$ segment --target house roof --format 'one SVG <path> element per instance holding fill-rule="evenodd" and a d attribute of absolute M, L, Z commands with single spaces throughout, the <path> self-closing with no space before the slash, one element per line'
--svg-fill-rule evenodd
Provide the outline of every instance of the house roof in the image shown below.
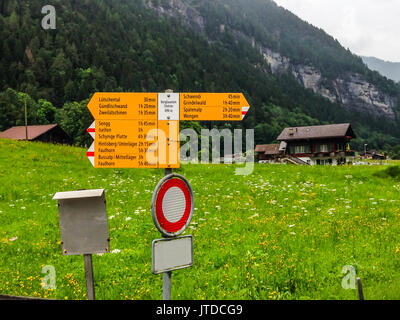
<path fill-rule="evenodd" d="M 8 129 L 2 132 L 0 132 L 0 138 L 3 138 L 17 140 L 25 140 L 26 138 L 26 131 L 25 126 L 16 126 Z M 58 126 L 57 124 L 52 124 L 48 125 L 44 125 L 28 126 L 28 140 L 33 140 L 52 129 Z"/>
<path fill-rule="evenodd" d="M 350 123 L 345 123 L 341 124 L 321 125 L 315 126 L 293 127 L 284 129 L 277 139 L 279 141 L 299 140 L 310 139 L 333 138 L 340 138 L 348 136 L 352 138 L 356 137 L 351 127 Z"/>
<path fill-rule="evenodd" d="M 257 145 L 255 149 L 255 152 L 267 154 L 265 155 L 271 155 L 278 154 L 279 152 L 279 144 L 267 144 L 265 145 Z"/>

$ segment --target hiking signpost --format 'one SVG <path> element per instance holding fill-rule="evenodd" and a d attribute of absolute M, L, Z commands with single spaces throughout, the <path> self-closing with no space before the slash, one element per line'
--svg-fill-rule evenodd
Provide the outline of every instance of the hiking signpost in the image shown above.
<path fill-rule="evenodd" d="M 241 121 L 249 110 L 249 105 L 242 93 L 177 93 L 168 92 L 164 93 L 95 93 L 87 106 L 95 120 L 87 130 L 95 140 L 86 154 L 95 168 L 179 168 L 179 121 Z"/>
<path fill-rule="evenodd" d="M 189 267 L 193 265 L 193 239 L 191 235 L 178 237 L 188 226 L 193 214 L 194 204 L 193 191 L 188 181 L 184 177 L 172 173 L 172 169 L 180 167 L 179 158 L 180 147 L 179 136 L 179 121 L 240 121 L 244 118 L 250 107 L 242 93 L 176 93 L 169 90 L 163 93 L 95 93 L 87 106 L 95 120 L 87 130 L 94 140 L 87 153 L 87 157 L 95 168 L 165 168 L 165 176 L 157 185 L 154 191 L 151 208 L 153 220 L 156 227 L 163 235 L 163 239 L 155 239 L 152 244 L 152 270 L 153 274 L 163 273 L 163 300 L 171 300 L 171 271 Z"/>

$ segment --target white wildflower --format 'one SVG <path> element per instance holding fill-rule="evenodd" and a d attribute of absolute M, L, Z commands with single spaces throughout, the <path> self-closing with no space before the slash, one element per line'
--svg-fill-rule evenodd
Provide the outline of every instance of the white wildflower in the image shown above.
<path fill-rule="evenodd" d="M 257 214 L 255 214 L 252 216 L 248 217 L 248 219 L 252 219 L 259 216 L 259 214 L 255 213 Z"/>

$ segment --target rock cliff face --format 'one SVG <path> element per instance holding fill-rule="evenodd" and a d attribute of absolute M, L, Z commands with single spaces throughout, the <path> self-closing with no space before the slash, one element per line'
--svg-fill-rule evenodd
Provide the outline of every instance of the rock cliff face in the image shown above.
<path fill-rule="evenodd" d="M 147 1 L 147 6 L 152 9 L 156 11 L 160 15 L 165 15 L 176 18 L 182 19 L 184 23 L 188 24 L 189 26 L 193 28 L 197 31 L 203 33 L 205 28 L 205 20 L 199 12 L 194 8 L 189 5 L 183 1 L 179 0 L 169 0 L 167 7 L 160 4 L 156 6 L 151 1 Z"/>
<path fill-rule="evenodd" d="M 396 103 L 390 96 L 379 91 L 376 87 L 365 80 L 361 74 L 351 73 L 344 74 L 332 81 L 322 77 L 321 72 L 317 69 L 308 65 L 297 65 L 291 64 L 289 59 L 267 49 L 263 54 L 265 60 L 270 64 L 272 73 L 287 71 L 291 72 L 296 79 L 304 88 L 309 89 L 333 102 L 339 103 L 349 109 L 363 112 L 367 112 L 390 118 L 394 118 L 394 113 L 393 108 Z"/>
<path fill-rule="evenodd" d="M 293 64 L 288 57 L 284 57 L 278 52 L 274 52 L 256 42 L 254 38 L 248 36 L 241 31 L 230 28 L 230 31 L 238 38 L 244 39 L 263 56 L 265 60 L 270 66 L 271 71 L 273 74 L 281 72 L 290 72 L 295 78 L 305 89 L 309 89 L 331 101 L 338 103 L 350 110 L 366 112 L 379 116 L 383 116 L 389 118 L 394 118 L 395 114 L 393 110 L 397 102 L 395 99 L 377 89 L 373 84 L 367 82 L 361 74 L 351 73 L 342 74 L 334 80 L 329 80 L 323 77 L 320 71 L 311 65 Z M 147 2 L 148 7 L 156 11 L 160 15 L 165 15 L 179 19 L 192 28 L 207 37 L 205 30 L 206 24 L 206 17 L 203 17 L 194 5 L 189 5 L 187 1 L 179 0 L 169 0 L 168 5 L 163 6 L 160 4 L 156 6 L 150 1 Z M 225 32 L 226 26 L 222 23 L 218 31 Z M 207 38 L 210 44 L 212 39 Z"/>

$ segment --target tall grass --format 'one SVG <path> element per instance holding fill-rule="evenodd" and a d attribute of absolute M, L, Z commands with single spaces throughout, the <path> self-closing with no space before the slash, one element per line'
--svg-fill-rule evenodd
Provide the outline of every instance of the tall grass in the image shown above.
<path fill-rule="evenodd" d="M 256 165 L 253 174 L 248 176 L 234 176 L 234 165 L 184 165 L 178 171 L 190 181 L 195 194 L 195 210 L 192 222 L 186 232 L 194 236 L 194 267 L 172 273 L 172 299 L 357 299 L 356 290 L 342 288 L 342 267 L 352 265 L 362 280 L 366 299 L 400 299 L 400 181 L 386 172 L 386 166 L 329 167 L 325 166 Z M 27 142 L 0 141 L 0 293 L 62 299 L 86 299 L 83 256 L 63 256 L 61 250 L 57 203 L 51 199 L 56 192 L 81 189 L 104 188 L 106 193 L 111 253 L 93 256 L 96 297 L 100 299 L 162 299 L 162 276 L 151 274 L 151 241 L 161 237 L 152 222 L 150 205 L 153 189 L 163 174 L 162 169 L 94 169 L 86 158 L 84 149 Z M 46 265 L 53 265 L 56 271 L 56 290 L 46 290 L 41 287 L 42 269 Z"/>

